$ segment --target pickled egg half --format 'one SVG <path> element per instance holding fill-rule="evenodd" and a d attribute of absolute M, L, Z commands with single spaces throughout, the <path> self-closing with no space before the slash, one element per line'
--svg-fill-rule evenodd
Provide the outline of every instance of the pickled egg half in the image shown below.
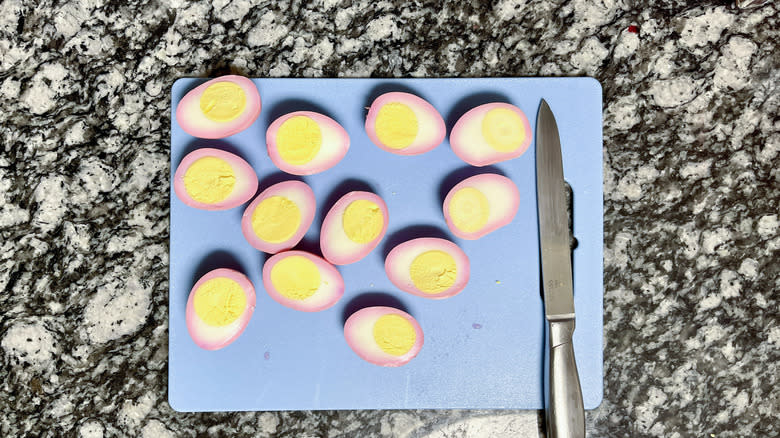
<path fill-rule="evenodd" d="M 269 157 L 278 168 L 287 173 L 298 175 L 309 175 L 321 172 L 335 166 L 346 154 L 350 145 L 349 136 L 343 127 L 336 121 L 324 115 L 315 112 L 305 111 L 298 111 L 281 116 L 270 125 L 266 133 L 266 140 Z"/>
<path fill-rule="evenodd" d="M 286 251 L 277 254 L 268 259 L 263 267 L 262 273 L 264 286 L 270 297 L 282 305 L 297 310 L 307 312 L 317 312 L 333 306 L 342 296 L 344 292 L 344 282 L 342 276 L 336 268 L 325 260 L 313 254 L 302 251 Z"/>
<path fill-rule="evenodd" d="M 245 329 L 252 316 L 256 302 L 255 287 L 245 275 L 232 269 L 221 268 L 210 271 L 198 280 L 193 287 L 189 295 L 186 307 L 186 324 L 190 335 L 194 342 L 200 347 L 207 350 L 215 350 L 225 347 L 237 339 Z"/>
<path fill-rule="evenodd" d="M 394 285 L 403 291 L 422 297 L 434 299 L 441 299 L 453 296 L 461 292 L 468 282 L 470 275 L 470 265 L 468 257 L 455 243 L 439 238 L 417 238 L 400 244 L 391 250 L 385 261 L 385 269 L 388 277 Z"/>
<path fill-rule="evenodd" d="M 174 175 L 173 186 L 176 194 L 183 202 L 191 207 L 208 210 L 223 210 L 236 207 L 248 201 L 256 192 L 258 185 L 257 175 L 251 166 L 239 156 L 222 150 L 210 148 L 201 148 L 187 154 L 179 165 Z"/>
<path fill-rule="evenodd" d="M 464 239 L 473 240 L 477 239 L 510 223 L 515 216 L 519 207 L 520 196 L 518 188 L 510 179 L 501 175 L 487 173 L 466 178 L 451 189 L 444 200 L 443 211 L 449 229 L 457 236 Z"/>
<path fill-rule="evenodd" d="M 519 108 L 513 105 L 505 103 L 489 103 L 471 109 L 458 119 L 450 134 L 450 142 L 452 149 L 463 161 L 474 166 L 483 166 L 496 163 L 518 157 L 526 151 L 531 141 L 531 130 L 529 122 L 524 112 Z"/>
<path fill-rule="evenodd" d="M 399 155 L 415 155 L 424 153 L 440 145 L 446 134 L 446 128 L 443 118 L 433 106 L 423 99 L 413 94 L 401 92 L 390 92 L 381 95 L 374 100 L 369 109 L 365 125 L 366 131 L 372 142 L 382 149 Z"/>
<path fill-rule="evenodd" d="M 419 323 L 412 316 L 405 312 L 391 307 L 376 306 L 361 309 L 351 315 L 344 324 L 344 335 L 347 343 L 356 354 L 363 359 L 373 364 L 388 367 L 396 367 L 406 364 L 418 354 L 424 344 L 424 335 Z"/>
<path fill-rule="evenodd" d="M 242 232 L 249 243 L 258 250 L 273 254 L 283 250 L 292 248 L 300 241 L 308 230 L 314 218 L 316 209 L 316 201 L 312 189 L 304 182 L 293 180 L 275 184 L 264 190 L 246 209 L 242 217 Z"/>
<path fill-rule="evenodd" d="M 233 75 L 227 75 L 210 80 L 188 92 L 180 101 L 176 110 L 176 120 L 184 131 L 195 137 L 211 139 L 223 138 L 237 133 L 249 127 L 257 118 L 261 111 L 261 99 L 257 88 L 249 78 Z"/>
<path fill-rule="evenodd" d="M 324 257 L 330 262 L 336 265 L 343 265 L 353 263 L 362 259 L 378 245 L 386 233 L 389 217 L 388 210 L 385 202 L 377 194 L 361 191 L 353 191 L 341 197 L 328 212 L 323 221 L 320 234 L 320 246 Z"/>

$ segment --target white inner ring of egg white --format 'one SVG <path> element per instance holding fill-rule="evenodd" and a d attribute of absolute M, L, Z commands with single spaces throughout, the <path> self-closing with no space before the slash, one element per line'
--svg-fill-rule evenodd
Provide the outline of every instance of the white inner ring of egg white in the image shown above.
<path fill-rule="evenodd" d="M 347 254 L 352 255 L 356 252 L 372 244 L 376 238 L 366 243 L 359 243 L 355 242 L 348 237 L 343 227 L 343 219 L 346 208 L 354 202 L 360 200 L 365 200 L 374 203 L 379 207 L 383 222 L 379 232 L 384 228 L 384 224 L 386 219 L 380 205 L 374 199 L 359 197 L 355 197 L 347 202 L 340 208 L 334 212 L 334 219 L 330 224 L 329 229 L 325 230 L 325 234 L 329 240 L 329 246 L 335 249 L 336 253 L 340 256 Z"/>
<path fill-rule="evenodd" d="M 512 154 L 515 150 L 504 152 L 496 150 L 489 145 L 482 132 L 482 124 L 485 117 L 488 112 L 495 109 L 508 109 L 503 107 L 494 108 L 482 108 L 477 111 L 465 121 L 461 126 L 461 132 L 459 138 L 461 144 L 468 144 L 467 150 L 468 156 L 478 159 L 484 159 L 488 157 L 502 156 Z M 527 137 L 529 132 L 524 132 Z"/>
<path fill-rule="evenodd" d="M 399 150 L 419 148 L 422 145 L 428 145 L 438 138 L 441 134 L 438 129 L 430 129 L 438 126 L 438 118 L 433 115 L 424 107 L 415 102 L 404 99 L 402 100 L 394 100 L 387 103 L 397 102 L 401 103 L 409 107 L 413 112 L 417 118 L 418 124 L 418 131 L 414 141 L 409 146 Z"/>
<path fill-rule="evenodd" d="M 499 220 L 512 213 L 516 205 L 516 201 L 510 202 L 506 200 L 514 198 L 511 187 L 506 187 L 506 182 L 514 184 L 506 180 L 485 179 L 471 182 L 467 185 L 460 188 L 455 193 L 470 187 L 475 189 L 482 193 L 487 199 L 489 208 L 488 218 L 484 226 L 478 230 L 472 232 L 478 232 L 485 228 L 489 227 Z M 448 208 L 452 208 L 452 197 L 451 199 Z M 453 216 L 448 212 L 451 218 Z"/>
<path fill-rule="evenodd" d="M 320 129 L 322 140 L 319 150 L 312 160 L 307 163 L 295 165 L 291 165 L 299 167 L 315 167 L 320 165 L 333 159 L 339 155 L 343 149 L 344 137 L 340 130 L 333 126 L 331 121 L 327 119 L 309 117 L 316 123 Z"/>
<path fill-rule="evenodd" d="M 239 317 L 227 326 L 212 326 L 205 323 L 193 308 L 194 319 L 193 317 L 194 332 L 195 331 L 199 339 L 211 343 L 223 341 L 231 337 L 247 322 L 244 317 L 244 314 L 249 306 L 248 296 L 246 300 L 247 304 Z"/>
<path fill-rule="evenodd" d="M 390 265 L 390 270 L 393 276 L 399 279 L 405 284 L 427 295 L 436 295 L 445 292 L 460 282 L 463 277 L 463 273 L 461 264 L 461 260 L 457 255 L 450 252 L 450 248 L 440 245 L 432 245 L 415 244 L 398 251 L 394 254 L 394 258 Z M 428 251 L 441 251 L 449 255 L 455 261 L 456 267 L 456 279 L 452 286 L 442 291 L 434 293 L 428 293 L 420 290 L 414 283 L 411 277 L 410 270 L 411 265 L 416 257 Z"/>
<path fill-rule="evenodd" d="M 239 86 L 245 94 L 246 100 L 246 104 L 243 110 L 238 116 L 231 120 L 224 122 L 217 122 L 207 118 L 200 108 L 200 102 L 203 92 L 193 98 L 188 105 L 184 105 L 182 115 L 182 119 L 187 121 L 190 126 L 197 126 L 200 131 L 215 129 L 224 129 L 224 127 L 245 122 L 246 113 L 250 108 L 251 97 L 252 93 L 242 84 L 230 81 L 221 81 L 231 83 Z"/>
<path fill-rule="evenodd" d="M 298 256 L 303 257 L 315 264 L 320 275 L 320 284 L 314 294 L 303 300 L 296 300 L 285 296 L 279 291 L 277 291 L 281 297 L 290 301 L 295 302 L 304 303 L 313 307 L 318 307 L 332 300 L 332 298 L 335 294 L 335 287 L 338 282 L 337 274 L 333 270 L 322 268 L 321 262 L 310 259 L 299 254 L 292 254 L 291 257 Z M 275 266 L 271 269 L 272 273 Z"/>
<path fill-rule="evenodd" d="M 355 319 L 350 328 L 352 338 L 358 349 L 362 349 L 364 355 L 368 355 L 374 359 L 378 356 L 390 359 L 390 358 L 398 360 L 409 352 L 406 352 L 400 356 L 392 355 L 382 350 L 377 343 L 373 333 L 374 326 L 380 317 L 387 315 L 398 315 L 394 313 L 384 313 Z M 419 334 L 413 324 L 408 322 L 413 327 L 416 339 Z"/>
<path fill-rule="evenodd" d="M 287 187 L 280 190 L 276 190 L 263 199 L 258 205 L 259 206 L 266 199 L 276 196 L 287 198 L 297 206 L 300 212 L 300 219 L 301 221 L 292 236 L 288 240 L 293 239 L 300 230 L 301 226 L 305 225 L 304 221 L 313 208 L 310 203 L 311 199 L 306 196 L 302 190 L 298 188 Z M 259 236 L 258 237 L 255 231 L 255 236 L 261 240 Z M 252 213 L 253 217 L 257 207 L 256 209 Z M 277 242 L 281 244 L 285 242 Z"/>

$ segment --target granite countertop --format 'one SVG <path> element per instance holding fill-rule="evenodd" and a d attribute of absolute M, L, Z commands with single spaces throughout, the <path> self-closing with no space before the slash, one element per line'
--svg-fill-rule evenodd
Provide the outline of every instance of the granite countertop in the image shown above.
<path fill-rule="evenodd" d="M 438 77 L 442 76 L 594 76 L 604 88 L 605 298 L 605 384 L 603 405 L 586 415 L 589 437 L 780 436 L 779 370 L 780 246 L 780 119 L 780 6 L 773 3 L 742 10 L 726 1 L 548 1 L 448 2 L 443 8 L 430 2 L 276 2 L 160 0 L 102 3 L 95 0 L 41 1 L 4 0 L 0 6 L 0 290 L 0 436 L 102 436 L 467 437 L 537 436 L 539 413 L 515 411 L 393 411 L 177 413 L 167 404 L 169 121 L 171 83 L 181 76 L 214 76 L 231 72 L 248 76 Z"/>

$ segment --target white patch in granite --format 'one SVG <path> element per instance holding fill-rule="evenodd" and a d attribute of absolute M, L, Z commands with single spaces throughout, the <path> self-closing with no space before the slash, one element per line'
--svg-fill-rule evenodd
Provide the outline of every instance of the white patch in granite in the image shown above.
<path fill-rule="evenodd" d="M 52 176 L 43 177 L 33 193 L 33 199 L 38 203 L 38 207 L 33 216 L 33 225 L 37 227 L 45 233 L 51 232 L 59 225 L 67 210 L 65 199 L 67 199 L 67 191 L 65 178 L 63 176 L 56 175 Z"/>
<path fill-rule="evenodd" d="M 769 329 L 767 335 L 767 340 L 768 342 L 777 346 L 780 347 L 780 326 L 776 326 Z"/>
<path fill-rule="evenodd" d="M 638 99 L 636 95 L 627 95 L 619 98 L 608 107 L 606 116 L 608 121 L 608 125 L 618 130 L 628 130 L 641 121 L 641 117 L 639 113 L 637 103 Z"/>
<path fill-rule="evenodd" d="M 52 403 L 48 410 L 48 414 L 55 418 L 63 417 L 64 416 L 69 415 L 73 412 L 74 406 L 68 395 L 59 398 Z"/>
<path fill-rule="evenodd" d="M 9 227 L 29 221 L 30 217 L 28 210 L 24 209 L 17 205 L 3 202 L 0 202 L 0 228 L 5 227 Z"/>
<path fill-rule="evenodd" d="M 702 81 L 697 81 L 688 76 L 683 76 L 672 79 L 655 80 L 650 87 L 649 92 L 656 105 L 666 108 L 676 107 L 692 100 L 696 95 L 696 91 L 701 85 Z"/>
<path fill-rule="evenodd" d="M 175 438 L 176 435 L 170 430 L 166 428 L 164 424 L 160 420 L 152 419 L 142 428 L 141 433 L 141 438 Z"/>
<path fill-rule="evenodd" d="M 115 185 L 115 177 L 110 171 L 111 169 L 105 164 L 95 157 L 90 157 L 82 161 L 77 176 L 79 180 L 79 185 L 86 193 L 88 200 L 94 200 L 99 194 L 111 191 Z"/>
<path fill-rule="evenodd" d="M 258 432 L 263 434 L 267 434 L 271 435 L 276 433 L 279 425 L 279 420 L 278 416 L 272 413 L 268 412 L 264 412 L 259 415 L 257 422 Z"/>
<path fill-rule="evenodd" d="M 750 61 L 757 48 L 756 44 L 748 39 L 740 36 L 735 36 L 730 38 L 728 43 L 724 48 L 715 68 L 713 80 L 714 87 L 723 90 L 728 89 L 739 90 L 747 86 L 750 81 L 751 75 L 750 68 Z"/>
<path fill-rule="evenodd" d="M 143 236 L 139 233 L 134 232 L 123 236 L 113 236 L 106 245 L 106 251 L 110 254 L 126 251 L 131 251 L 139 248 L 143 240 Z"/>
<path fill-rule="evenodd" d="M 284 61 L 278 61 L 280 62 L 269 70 L 269 77 L 286 77 L 290 75 L 291 69 L 289 65 Z"/>
<path fill-rule="evenodd" d="M 79 120 L 71 126 L 64 136 L 64 143 L 67 145 L 75 145 L 83 143 L 85 140 L 85 136 L 87 129 L 86 125 L 83 121 Z"/>
<path fill-rule="evenodd" d="M 717 251 L 720 255 L 725 255 L 723 249 L 719 250 L 717 248 L 721 246 L 732 239 L 732 233 L 726 228 L 719 228 L 713 231 L 705 230 L 702 235 L 702 245 L 703 249 L 706 254 L 712 254 Z"/>
<path fill-rule="evenodd" d="M 704 161 L 696 163 L 688 163 L 680 170 L 680 174 L 683 178 L 695 180 L 701 179 L 710 176 L 710 169 L 713 162 L 713 158 L 711 158 Z"/>
<path fill-rule="evenodd" d="M 91 342 L 96 343 L 105 343 L 137 331 L 145 322 L 150 312 L 151 292 L 150 288 L 142 286 L 138 278 L 132 273 L 128 272 L 125 276 L 127 282 L 123 286 L 116 280 L 100 287 L 91 299 L 84 310 L 85 332 Z"/>
<path fill-rule="evenodd" d="M 728 333 L 721 325 L 716 324 L 704 326 L 698 330 L 699 334 L 703 336 L 705 346 L 706 345 L 712 345 L 712 343 L 721 339 L 728 335 Z"/>
<path fill-rule="evenodd" d="M 141 423 L 151 411 L 157 399 L 157 397 L 151 392 L 147 392 L 135 401 L 131 400 L 125 400 L 118 414 L 118 424 L 133 428 L 138 427 Z"/>
<path fill-rule="evenodd" d="M 662 390 L 656 387 L 650 387 L 648 390 L 648 400 L 636 407 L 637 419 L 637 427 L 644 432 L 648 432 L 655 422 L 657 418 L 658 410 L 664 407 L 668 397 Z"/>
<path fill-rule="evenodd" d="M 574 18 L 572 24 L 567 28 L 566 37 L 567 40 L 577 40 L 581 39 L 583 35 L 591 35 L 600 27 L 610 23 L 621 6 L 621 2 L 614 0 L 601 0 L 597 1 L 587 0 L 574 0 L 572 5 L 574 10 Z"/>
<path fill-rule="evenodd" d="M 7 32 L 15 36 L 19 19 L 22 15 L 24 10 L 21 0 L 5 0 L 0 3 L 0 31 Z"/>
<path fill-rule="evenodd" d="M 455 421 L 450 420 L 445 418 L 445 423 L 437 426 L 434 430 L 424 435 L 411 434 L 403 435 L 394 432 L 386 436 L 402 436 L 426 438 L 487 437 L 496 438 L 539 437 L 537 412 L 533 411 L 522 411 L 510 414 L 480 415 Z"/>
<path fill-rule="evenodd" d="M 21 82 L 9 77 L 0 86 L 0 93 L 4 98 L 9 100 L 13 100 L 17 99 L 20 93 L 21 89 Z"/>
<path fill-rule="evenodd" d="M 86 8 L 81 2 L 75 1 L 68 1 L 54 15 L 54 25 L 56 29 L 65 39 L 69 39 L 81 30 L 84 24 L 90 16 L 91 11 Z"/>
<path fill-rule="evenodd" d="M 702 310 L 709 310 L 713 309 L 717 307 L 721 304 L 722 300 L 722 296 L 713 294 L 709 295 L 699 302 L 699 308 Z"/>
<path fill-rule="evenodd" d="M 368 39 L 369 41 L 374 42 L 388 39 L 393 40 L 397 39 L 401 33 L 396 23 L 396 19 L 391 13 L 377 18 L 368 23 L 364 34 Z"/>
<path fill-rule="evenodd" d="M 252 2 L 245 0 L 213 0 L 214 10 L 214 14 L 223 22 L 236 21 L 245 17 L 252 6 Z"/>
<path fill-rule="evenodd" d="M 753 280 L 757 277 L 758 273 L 758 263 L 755 259 L 749 258 L 745 258 L 747 259 L 743 260 L 738 271 L 741 275 L 745 276 L 748 280 Z"/>
<path fill-rule="evenodd" d="M 54 361 L 60 353 L 60 349 L 55 338 L 55 334 L 46 328 L 42 320 L 38 319 L 24 321 L 16 321 L 12 323 L 5 333 L 0 343 L 11 363 L 16 364 L 28 363 L 34 371 L 52 371 L 55 365 Z"/>
<path fill-rule="evenodd" d="M 690 227 L 681 227 L 678 232 L 678 235 L 684 246 L 682 250 L 685 256 L 690 259 L 694 258 L 698 253 L 700 249 L 700 242 L 699 244 L 700 235 L 699 231 Z"/>
<path fill-rule="evenodd" d="M 778 233 L 778 226 L 780 226 L 780 222 L 778 222 L 778 214 L 773 214 L 771 215 L 766 215 L 761 217 L 758 222 L 757 231 L 760 236 L 765 239 L 766 239 Z"/>
<path fill-rule="evenodd" d="M 733 344 L 732 340 L 728 340 L 726 344 L 721 348 L 721 352 L 724 356 L 729 362 L 734 362 L 736 358 L 736 349 Z"/>
<path fill-rule="evenodd" d="M 521 13 L 522 9 L 528 4 L 528 0 L 501 0 L 492 8 L 499 21 L 510 21 Z"/>
<path fill-rule="evenodd" d="M 21 97 L 22 103 L 28 107 L 33 114 L 43 114 L 53 109 L 60 94 L 66 91 L 69 87 L 68 82 L 64 80 L 68 75 L 68 71 L 62 64 L 54 63 L 46 63 L 39 67 L 38 71 L 32 78 L 30 87 L 24 91 Z"/>
<path fill-rule="evenodd" d="M 691 48 L 716 42 L 725 29 L 732 25 L 737 16 L 728 12 L 725 7 L 716 7 L 706 11 L 701 15 L 685 19 L 685 23 L 680 34 L 679 44 L 687 48 Z"/>
<path fill-rule="evenodd" d="M 626 31 L 621 32 L 613 53 L 615 58 L 622 58 L 627 57 L 635 53 L 640 44 L 639 34 L 632 32 Z"/>
<path fill-rule="evenodd" d="M 542 76 L 557 76 L 562 74 L 561 68 L 557 64 L 550 62 L 552 63 L 547 63 L 540 68 L 539 74 Z"/>
<path fill-rule="evenodd" d="M 775 134 L 769 137 L 759 154 L 760 160 L 765 163 L 769 163 L 771 161 L 777 156 L 778 150 L 780 150 L 780 134 Z"/>
<path fill-rule="evenodd" d="M 89 420 L 80 426 L 79 431 L 79 438 L 103 438 L 104 434 L 104 428 L 102 424 L 97 420 Z"/>
<path fill-rule="evenodd" d="M 380 423 L 380 434 L 387 436 L 408 436 L 412 434 L 414 430 L 424 425 L 421 419 L 412 415 L 401 412 L 400 412 L 382 416 Z"/>
<path fill-rule="evenodd" d="M 643 192 L 642 187 L 645 186 L 650 185 L 658 178 L 659 174 L 658 170 L 651 165 L 644 165 L 633 171 L 628 172 L 618 183 L 616 188 L 617 194 L 626 199 L 635 201 L 641 199 Z"/>
<path fill-rule="evenodd" d="M 276 46 L 290 31 L 286 25 L 278 22 L 280 15 L 274 12 L 269 11 L 262 16 L 257 23 L 247 34 L 247 42 L 251 47 L 266 46 Z"/>
<path fill-rule="evenodd" d="M 211 5 L 207 2 L 191 3 L 185 8 L 178 6 L 174 7 L 177 9 L 175 25 L 178 27 L 186 27 L 198 23 L 202 23 L 208 20 L 204 20 L 204 17 L 208 17 L 210 13 Z"/>
<path fill-rule="evenodd" d="M 608 49 L 595 37 L 590 37 L 582 45 L 570 58 L 570 62 L 575 71 L 582 72 L 594 76 L 606 57 L 609 53 Z"/>
<path fill-rule="evenodd" d="M 658 76 L 659 79 L 668 79 L 678 68 L 676 65 L 674 60 L 678 52 L 678 49 L 673 42 L 669 41 L 663 45 L 659 56 L 652 65 L 651 71 L 655 72 Z"/>
<path fill-rule="evenodd" d="M 357 6 L 353 5 L 346 8 L 339 9 L 336 13 L 335 22 L 337 30 L 344 30 L 348 28 L 351 24 L 354 17 Z"/>
<path fill-rule="evenodd" d="M 720 290 L 723 297 L 727 298 L 736 297 L 740 295 L 742 289 L 742 285 L 738 278 L 737 272 L 725 268 L 721 273 L 720 278 Z"/>

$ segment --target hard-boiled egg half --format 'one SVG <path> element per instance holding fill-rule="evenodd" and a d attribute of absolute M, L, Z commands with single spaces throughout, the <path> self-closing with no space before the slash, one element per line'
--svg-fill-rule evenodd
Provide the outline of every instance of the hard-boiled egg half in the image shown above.
<path fill-rule="evenodd" d="M 505 103 L 490 103 L 475 107 L 467 112 L 457 121 L 450 134 L 450 143 L 453 150 L 463 161 L 475 166 L 483 166 L 515 158 L 523 154 L 531 143 L 531 129 L 528 119 L 521 109 L 513 105 Z"/>
<path fill-rule="evenodd" d="M 385 269 L 388 277 L 394 285 L 403 291 L 422 297 L 436 299 L 448 298 L 459 293 L 465 288 L 470 276 L 470 265 L 468 257 L 456 244 L 447 240 L 438 238 L 417 238 L 400 244 L 391 250 L 385 261 Z"/>
<path fill-rule="evenodd" d="M 381 95 L 375 99 L 369 109 L 365 125 L 366 132 L 371 140 L 379 147 L 389 152 L 402 155 L 414 155 L 421 154 L 430 150 L 441 144 L 446 134 L 446 128 L 443 118 L 433 106 L 423 99 L 413 94 L 401 92 L 390 92 Z"/>
<path fill-rule="evenodd" d="M 270 297 L 284 306 L 297 310 L 307 312 L 317 312 L 331 307 L 340 299 L 344 292 L 344 281 L 338 270 L 324 259 L 310 253 L 302 251 L 287 251 L 276 254 L 267 260 L 262 270 L 263 282 L 266 290 Z"/>
<path fill-rule="evenodd" d="M 313 221 L 316 209 L 316 201 L 312 190 L 306 183 L 292 180 L 275 184 L 263 191 L 247 208 L 242 217 L 242 232 L 249 243 L 258 250 L 273 254 L 294 247 L 303 237 Z"/>
<path fill-rule="evenodd" d="M 200 347 L 207 350 L 214 350 L 222 348 L 236 340 L 244 330 L 252 316 L 256 302 L 255 289 L 250 280 L 243 274 L 231 269 L 221 268 L 210 271 L 198 280 L 190 292 L 186 307 L 186 324 L 190 335 L 195 343 Z"/>
<path fill-rule="evenodd" d="M 315 112 L 305 111 L 298 111 L 281 116 L 270 125 L 266 133 L 266 141 L 269 156 L 275 165 L 285 172 L 297 175 L 309 175 L 324 171 L 336 165 L 346 154 L 350 145 L 350 139 L 344 128 L 334 120 L 324 115 Z"/>
<path fill-rule="evenodd" d="M 396 367 L 406 364 L 418 354 L 423 345 L 424 339 L 423 332 L 418 322 L 409 314 L 400 310 L 389 307 L 376 306 L 361 309 L 351 315 L 347 320 L 344 327 L 345 339 L 352 350 L 364 360 L 377 365 L 389 367 Z"/>
<path fill-rule="evenodd" d="M 384 236 L 387 229 L 389 216 L 386 204 L 379 196 L 371 192 L 353 191 L 340 198 L 329 211 L 323 221 L 320 236 L 320 245 L 324 257 L 333 264 L 342 265 L 353 263 L 362 259 L 376 247 Z"/>
<path fill-rule="evenodd" d="M 261 111 L 261 100 L 257 88 L 251 80 L 240 76 L 228 75 L 213 79 L 188 92 L 180 101 L 176 110 L 176 120 L 183 130 L 192 136 L 211 139 L 223 138 L 237 133 L 249 127 L 257 118 Z"/>
<path fill-rule="evenodd" d="M 444 215 L 449 229 L 458 237 L 471 240 L 477 239 L 489 233 L 510 223 L 517 212 L 520 198 L 519 191 L 514 183 L 508 178 L 501 175 L 487 173 L 470 177 L 465 179 L 453 187 L 446 196 L 443 206 Z"/>
<path fill-rule="evenodd" d="M 192 207 L 208 210 L 223 210 L 233 208 L 247 202 L 256 192 L 258 185 L 257 175 L 252 168 L 246 161 L 234 154 L 222 150 L 210 148 L 201 148 L 187 154 L 179 165 L 174 175 L 173 187 L 176 194 L 184 203 Z"/>

